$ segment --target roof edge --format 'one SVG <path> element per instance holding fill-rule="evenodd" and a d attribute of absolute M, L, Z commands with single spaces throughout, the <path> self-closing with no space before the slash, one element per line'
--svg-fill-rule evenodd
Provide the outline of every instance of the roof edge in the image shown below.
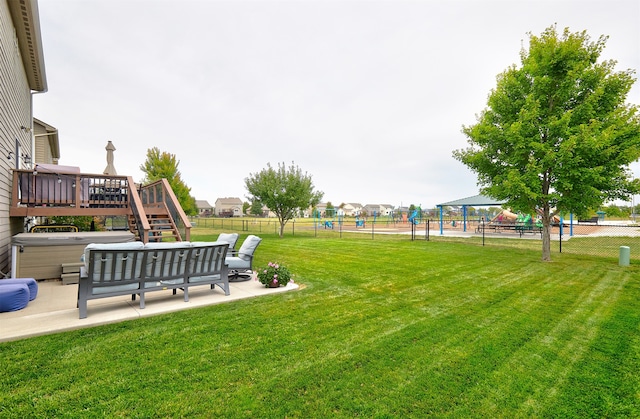
<path fill-rule="evenodd" d="M 447 206 L 485 206 L 502 205 L 506 203 L 506 200 L 498 200 L 483 194 L 473 196 L 456 200 L 443 203 L 437 205 L 438 207 Z"/>
<path fill-rule="evenodd" d="M 46 76 L 38 6 L 37 0 L 12 0 L 7 2 L 11 17 L 13 21 L 24 68 L 28 79 L 30 89 L 34 91 L 45 92 L 48 90 Z"/>

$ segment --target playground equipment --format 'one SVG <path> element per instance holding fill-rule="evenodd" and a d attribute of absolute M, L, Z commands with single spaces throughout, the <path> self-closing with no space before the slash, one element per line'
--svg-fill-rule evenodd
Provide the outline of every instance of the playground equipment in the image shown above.
<path fill-rule="evenodd" d="M 405 220 L 414 225 L 418 225 L 422 220 L 422 211 L 420 206 L 418 206 L 412 211 L 411 215 L 406 218 L 407 219 Z"/>
<path fill-rule="evenodd" d="M 386 224 L 388 227 L 390 223 L 396 224 L 395 216 L 394 214 L 394 210 L 391 210 L 388 212 Z"/>
<path fill-rule="evenodd" d="M 356 219 L 356 228 L 361 227 L 365 228 L 365 220 L 358 217 Z"/>

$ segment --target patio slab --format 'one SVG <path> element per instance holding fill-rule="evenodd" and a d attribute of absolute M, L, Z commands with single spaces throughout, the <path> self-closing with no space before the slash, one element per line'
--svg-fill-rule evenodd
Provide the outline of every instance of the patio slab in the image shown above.
<path fill-rule="evenodd" d="M 175 296 L 170 289 L 165 292 L 152 292 L 145 294 L 145 308 L 141 310 L 139 306 L 139 299 L 132 301 L 130 296 L 121 296 L 88 301 L 88 317 L 80 320 L 77 306 L 77 284 L 63 285 L 61 280 L 38 281 L 39 288 L 37 298 L 29 303 L 25 309 L 12 312 L 0 313 L 0 342 L 7 341 L 77 329 L 155 315 L 244 299 L 295 290 L 299 288 L 298 284 L 290 283 L 285 287 L 269 288 L 254 280 L 230 283 L 230 296 L 225 296 L 223 291 L 217 286 L 214 291 L 207 286 L 189 288 L 189 302 L 184 302 L 184 295 L 179 289 Z"/>

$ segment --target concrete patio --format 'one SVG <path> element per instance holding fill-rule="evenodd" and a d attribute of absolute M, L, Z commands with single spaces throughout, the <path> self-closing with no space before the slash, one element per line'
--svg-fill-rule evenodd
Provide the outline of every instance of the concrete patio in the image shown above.
<path fill-rule="evenodd" d="M 132 301 L 130 296 L 115 297 L 88 301 L 88 318 L 78 319 L 77 298 L 78 285 L 63 285 L 61 280 L 38 281 L 39 288 L 37 298 L 29 303 L 25 308 L 19 311 L 0 313 L 0 342 L 16 340 L 34 336 L 49 334 L 155 315 L 244 299 L 299 289 L 298 284 L 290 283 L 285 287 L 269 288 L 254 280 L 230 283 L 230 296 L 225 296 L 223 291 L 217 286 L 214 291 L 207 286 L 190 288 L 189 293 L 189 302 L 185 302 L 181 290 L 175 296 L 170 289 L 165 292 L 152 292 L 145 295 L 145 308 L 141 310 L 139 306 L 139 299 Z"/>

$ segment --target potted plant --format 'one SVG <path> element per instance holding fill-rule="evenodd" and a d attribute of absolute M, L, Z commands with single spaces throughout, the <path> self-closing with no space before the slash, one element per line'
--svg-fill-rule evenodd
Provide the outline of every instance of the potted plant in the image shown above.
<path fill-rule="evenodd" d="M 274 288 L 281 286 L 286 286 L 290 281 L 293 282 L 291 273 L 286 267 L 276 262 L 269 262 L 266 267 L 256 270 L 256 279 L 267 287 Z"/>

